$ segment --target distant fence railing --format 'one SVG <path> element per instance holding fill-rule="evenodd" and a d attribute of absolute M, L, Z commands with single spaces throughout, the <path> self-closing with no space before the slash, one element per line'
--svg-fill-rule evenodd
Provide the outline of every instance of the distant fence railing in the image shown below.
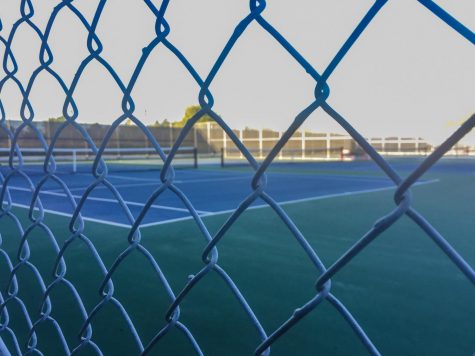
<path fill-rule="evenodd" d="M 293 157 L 298 157 L 297 150 L 301 150 L 300 157 L 312 159 L 312 151 L 323 150 L 328 150 L 328 159 L 332 159 L 330 152 L 338 148 L 342 147 L 351 154 L 356 154 L 362 150 L 351 136 L 333 133 L 324 133 L 302 130 L 294 133 L 288 140 L 279 155 L 280 159 L 286 156 L 289 151 Z M 218 154 L 223 149 L 225 153 L 238 149 L 227 134 L 219 125 L 213 122 L 196 123 L 184 139 L 184 145 L 196 147 L 199 154 Z M 378 138 L 367 138 L 368 142 L 380 153 L 384 155 L 426 155 L 434 149 L 433 145 L 422 138 L 394 137 L 382 137 Z M 282 136 L 283 132 L 267 129 L 232 129 L 244 144 L 255 152 L 258 158 L 263 158 L 278 141 Z M 109 148 L 150 148 L 150 142 L 145 134 L 136 125 L 120 125 L 115 129 L 114 134 L 109 141 Z M 170 126 L 147 126 L 151 134 L 165 147 L 171 147 L 179 135 L 182 128 Z M 66 127 L 55 145 L 59 148 L 76 148 L 87 147 L 87 144 L 79 132 L 71 127 Z M 105 124 L 84 124 L 83 126 L 97 145 L 102 141 L 110 126 Z M 37 127 L 42 133 L 46 141 L 50 142 L 57 129 L 62 125 L 58 122 L 44 121 L 37 123 Z M 38 141 L 35 132 L 24 130 L 17 140 L 20 147 L 38 147 Z M 460 155 L 472 150 L 469 146 L 458 146 L 447 153 Z M 8 121 L 8 125 L 13 131 L 21 125 L 21 121 Z M 9 141 L 7 136 L 0 137 L 0 147 L 9 147 Z"/>
<path fill-rule="evenodd" d="M 64 122 L 46 121 L 39 121 L 35 123 L 37 129 L 42 135 L 47 143 L 51 143 L 54 136 L 58 129 L 62 128 L 61 136 L 56 139 L 55 147 L 62 148 L 72 148 L 77 149 L 90 147 L 80 132 L 71 126 L 64 127 Z M 108 147 L 111 148 L 153 148 L 147 136 L 140 128 L 135 125 L 120 125 L 114 130 L 114 134 L 110 137 Z M 147 126 L 150 134 L 165 147 L 172 147 L 181 132 L 181 127 L 163 126 Z M 201 127 L 197 126 L 184 138 L 184 146 L 195 147 L 199 148 L 200 152 L 209 152 L 206 127 Z M 111 125 L 95 123 L 97 124 L 81 124 L 96 145 L 100 145 L 108 131 L 111 129 Z M 39 147 L 40 144 L 38 140 L 37 132 L 28 128 L 23 128 L 21 133 L 16 139 L 18 144 L 22 147 Z M 9 147 L 11 143 L 10 138 L 4 132 L 0 132 L 0 147 Z M 21 126 L 22 121 L 8 120 L 5 124 L 10 130 L 15 131 Z"/>

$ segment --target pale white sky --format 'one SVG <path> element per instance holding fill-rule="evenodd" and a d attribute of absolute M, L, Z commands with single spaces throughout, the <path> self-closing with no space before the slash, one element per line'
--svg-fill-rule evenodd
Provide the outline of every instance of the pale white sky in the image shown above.
<path fill-rule="evenodd" d="M 356 43 L 328 81 L 331 91 L 328 102 L 366 136 L 395 135 L 420 136 L 438 142 L 456 128 L 446 123 L 468 118 L 475 110 L 475 50 L 473 45 L 414 0 L 393 0 L 388 2 Z M 238 42 L 210 88 L 215 98 L 215 110 L 234 128 L 252 127 L 284 130 L 301 110 L 312 101 L 315 82 L 258 24 L 252 24 Z M 269 0 L 263 16 L 280 31 L 307 59 L 321 73 L 373 2 L 366 0 L 295 0 Z M 165 16 L 172 29 L 168 39 L 184 53 L 202 77 L 206 76 L 236 25 L 249 11 L 247 0 L 172 0 Z M 174 56 L 160 45 L 151 55 L 133 91 L 137 115 L 145 122 L 180 119 L 187 105 L 196 103 L 199 88 Z M 98 27 L 98 34 L 104 46 L 103 57 L 111 63 L 124 82 L 128 81 L 144 47 L 154 38 L 154 18 L 141 0 L 109 0 Z M 79 122 L 111 123 L 120 113 L 120 92 L 106 72 L 98 63 L 92 62 L 85 71 L 74 96 L 80 111 Z M 86 43 L 87 33 L 74 15 L 65 8 L 58 17 L 49 42 L 55 58 L 52 66 L 69 85 L 81 60 L 87 56 Z M 53 79 L 46 72 L 37 79 L 31 97 L 37 120 L 61 115 L 64 95 Z M 13 51 L 21 67 L 18 76 L 25 86 L 33 70 L 39 65 L 38 56 L 40 41 L 26 25 L 21 26 L 13 43 Z M 475 0 L 438 0 L 439 4 L 471 29 L 475 29 Z M 0 0 L 0 15 L 4 28 L 0 34 L 7 38 L 13 21 L 19 17 L 19 0 Z M 21 99 L 11 82 L 0 94 L 10 119 L 17 119 Z M 309 118 L 303 127 L 317 131 L 342 131 L 320 109 Z M 59 2 L 50 0 L 32 0 L 36 12 L 33 21 L 43 30 L 53 7 Z M 75 0 L 74 4 L 82 11 L 88 20 L 92 20 L 97 0 Z"/>

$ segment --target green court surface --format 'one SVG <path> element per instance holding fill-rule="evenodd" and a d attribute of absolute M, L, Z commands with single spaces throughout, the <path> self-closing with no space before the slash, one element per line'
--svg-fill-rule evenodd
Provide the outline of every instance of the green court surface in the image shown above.
<path fill-rule="evenodd" d="M 378 348 L 385 355 L 472 355 L 475 349 L 475 288 L 444 254 L 409 218 L 404 217 L 377 239 L 332 279 L 332 293 L 344 303 Z M 292 235 L 270 208 L 246 211 L 218 245 L 220 265 L 235 282 L 269 335 L 299 307 L 316 295 L 314 286 L 318 273 Z M 382 216 L 394 208 L 393 191 L 388 190 L 287 205 L 283 207 L 328 267 L 349 248 Z M 215 272 L 210 272 L 192 291 L 181 305 L 180 321 L 189 328 L 206 355 L 251 355 L 260 341 L 256 330 L 229 288 Z M 459 175 L 451 173 L 439 173 L 423 178 L 438 178 L 438 183 L 413 187 L 414 207 L 428 219 L 466 260 L 471 266 L 475 265 L 475 250 L 473 230 L 473 203 L 475 199 L 475 175 Z M 114 297 L 125 307 L 145 345 L 165 324 L 164 316 L 170 302 L 160 281 L 143 255 L 136 251 L 124 260 L 114 276 Z M 367 351 L 345 321 L 328 302 L 324 302 L 272 346 L 272 355 L 366 355 Z M 176 295 L 183 288 L 190 274 L 196 274 L 203 266 L 201 255 L 206 243 L 192 219 L 142 229 L 142 245 L 154 256 Z M 76 286 L 89 312 L 100 300 L 101 272 L 84 243 L 77 241 L 66 252 L 67 278 Z M 93 339 L 107 355 L 129 355 L 139 353 L 129 330 L 115 305 L 108 303 L 96 316 L 93 323 Z M 127 246 L 127 229 L 87 222 L 85 234 L 94 244 L 107 268 Z M 81 318 L 70 292 L 59 284 L 52 292 L 53 317 L 61 324 L 70 346 L 76 345 Z M 41 227 L 36 227 L 29 238 L 31 261 L 40 269 L 46 284 L 51 282 L 55 253 Z M 42 294 L 28 269 L 20 269 L 17 273 L 21 297 L 32 315 L 37 316 Z M 175 328 L 156 345 L 152 355 L 193 355 L 189 341 Z M 38 329 L 40 350 L 46 355 L 61 354 L 53 323 L 45 322 Z M 19 240 L 18 231 L 8 218 L 2 218 L 2 247 L 15 262 Z M 45 223 L 53 230 L 60 246 L 69 237 L 68 218 L 48 215 Z M 203 217 L 208 230 L 215 232 L 230 214 Z M 9 306 L 11 325 L 26 331 L 20 312 L 13 302 Z M 6 290 L 7 268 L 3 257 L 0 261 L 1 291 Z M 15 209 L 15 214 L 27 223 L 26 210 Z M 83 349 L 81 355 L 94 354 L 91 349 Z M 27 342 L 25 333 L 20 341 Z"/>

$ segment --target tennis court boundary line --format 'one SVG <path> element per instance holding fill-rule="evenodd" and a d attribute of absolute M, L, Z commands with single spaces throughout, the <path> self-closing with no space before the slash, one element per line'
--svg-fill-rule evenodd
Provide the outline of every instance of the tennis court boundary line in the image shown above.
<path fill-rule="evenodd" d="M 279 202 L 276 203 L 279 205 L 289 205 L 306 202 L 349 196 L 355 195 L 372 193 L 397 189 L 397 186 L 389 186 L 380 188 L 368 189 L 350 192 L 345 192 L 332 194 L 322 195 L 311 197 L 291 200 Z M 237 208 L 232 209 L 224 210 L 201 215 L 199 216 L 202 218 L 227 214 L 233 213 Z M 142 228 L 146 228 L 175 222 L 176 221 L 167 220 L 165 221 L 155 222 L 141 225 Z M 426 181 L 413 183 L 412 187 L 417 186 L 431 184 L 440 182 L 440 179 L 432 179 Z M 267 208 L 271 207 L 267 204 L 262 204 L 260 205 L 250 206 L 245 210 L 253 210 Z M 176 219 L 179 221 L 189 220 L 193 219 L 192 215 L 187 217 Z"/>
<path fill-rule="evenodd" d="M 151 178 L 145 178 L 130 176 L 132 177 L 126 176 L 113 174 L 109 174 L 108 177 L 109 178 L 113 178 L 123 180 L 131 181 L 150 182 L 154 182 L 158 180 Z M 81 175 L 85 176 L 92 177 L 92 174 L 88 173 L 74 173 L 77 175 Z"/>
<path fill-rule="evenodd" d="M 191 183 L 210 182 L 230 181 L 237 180 L 249 180 L 253 178 L 250 176 L 245 176 L 241 177 L 234 177 L 228 178 L 224 177 L 220 178 L 207 178 L 188 180 L 174 180 L 172 183 L 178 185 Z M 131 188 L 136 187 L 155 186 L 159 186 L 163 184 L 163 182 L 159 180 L 157 181 L 145 181 L 142 183 L 134 183 L 114 184 L 114 188 Z M 68 189 L 71 191 L 83 191 L 87 189 L 87 185 L 86 187 L 77 187 Z M 94 190 L 109 189 L 109 188 L 103 185 L 95 187 Z M 61 192 L 63 189 L 53 189 L 48 192 Z"/>
<path fill-rule="evenodd" d="M 160 209 L 173 211 L 184 212 L 186 213 L 190 211 L 185 208 L 180 208 L 162 205 L 153 204 L 149 206 L 154 209 Z M 97 197 L 89 195 L 86 200 L 93 201 L 117 204 L 120 202 L 116 199 Z M 48 195 L 62 197 L 69 197 L 64 193 L 60 193 L 55 191 L 45 190 L 41 190 L 39 194 Z M 134 206 L 143 207 L 147 204 L 133 201 L 124 200 L 123 202 L 129 206 Z M 8 186 L 8 189 L 27 192 L 32 192 L 32 190 L 28 188 L 19 187 L 15 186 Z M 83 197 L 79 195 L 71 195 L 73 198 L 78 200 Z M 206 211 L 196 210 L 200 214 L 207 214 L 211 212 Z"/>
<path fill-rule="evenodd" d="M 114 222 L 107 220 L 97 219 L 84 216 L 81 213 L 81 216 L 84 221 L 88 221 L 100 224 L 107 225 L 124 228 L 129 229 L 131 228 L 131 225 L 123 224 Z M 69 213 L 65 213 L 54 210 L 47 209 L 43 209 L 44 212 L 53 215 L 65 217 L 70 218 L 73 216 Z M 20 208 L 24 208 L 29 210 L 31 207 L 30 205 L 15 203 L 11 203 L 11 206 Z M 39 208 L 35 207 L 34 210 L 39 212 Z"/>
<path fill-rule="evenodd" d="M 88 221 L 100 224 L 129 229 L 133 226 L 132 225 L 119 223 L 108 220 L 105 220 L 88 217 L 81 214 L 81 216 L 84 221 Z M 47 209 L 43 209 L 44 212 L 53 215 L 70 218 L 71 218 L 73 214 L 60 212 L 55 210 Z M 163 221 L 163 223 L 172 223 L 185 220 L 189 220 L 191 219 L 190 215 L 185 217 L 176 218 Z M 29 205 L 17 203 L 11 203 L 11 206 L 21 208 L 23 208 L 28 210 L 32 207 Z M 140 228 L 148 227 L 149 224 L 141 224 Z M 40 211 L 36 206 L 33 210 Z M 155 223 L 149 223 L 152 224 L 157 224 Z"/>
<path fill-rule="evenodd" d="M 364 194 L 374 193 L 384 191 L 395 190 L 397 186 L 389 186 L 380 188 L 368 189 L 350 192 L 345 192 L 311 197 L 278 202 L 279 205 L 290 205 L 299 203 L 343 197 Z M 193 215 L 178 218 L 155 222 L 140 225 L 140 228 L 146 228 L 173 223 L 181 221 L 185 221 L 194 219 Z M 117 223 L 112 221 L 92 218 L 81 215 L 83 220 L 101 224 L 130 229 L 132 225 L 128 224 Z M 199 215 L 202 218 L 209 217 L 233 213 L 237 208 L 213 212 L 211 212 Z M 54 215 L 71 218 L 72 214 L 60 212 L 48 209 L 43 209 L 44 212 Z M 421 182 L 417 182 L 412 186 L 417 186 L 431 184 L 440 182 L 440 179 L 433 179 Z M 269 204 L 262 204 L 260 205 L 250 206 L 245 210 L 254 210 L 266 208 L 270 208 Z M 15 203 L 11 203 L 12 206 L 21 208 L 30 209 L 30 205 Z M 40 209 L 35 208 L 36 211 Z"/>

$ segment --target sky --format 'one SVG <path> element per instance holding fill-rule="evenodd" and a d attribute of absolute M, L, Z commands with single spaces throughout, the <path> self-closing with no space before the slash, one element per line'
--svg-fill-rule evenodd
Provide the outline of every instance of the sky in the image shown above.
<path fill-rule="evenodd" d="M 366 137 L 390 136 L 423 137 L 434 143 L 440 142 L 457 128 L 457 124 L 475 112 L 475 47 L 415 0 L 389 0 L 327 81 L 331 91 L 328 102 Z M 238 41 L 210 87 L 215 99 L 214 109 L 234 128 L 269 128 L 282 131 L 286 129 L 298 113 L 312 102 L 315 82 L 266 31 L 254 22 Z M 321 73 L 373 3 L 365 0 L 295 0 L 268 0 L 263 16 Z M 202 77 L 206 77 L 237 24 L 249 13 L 249 0 L 171 0 L 165 16 L 172 29 L 167 39 L 181 50 Z M 136 106 L 135 114 L 144 122 L 180 120 L 186 107 L 197 103 L 199 87 L 176 58 L 160 44 L 150 56 L 132 93 Z M 154 38 L 154 18 L 141 0 L 109 0 L 99 23 L 97 33 L 104 47 L 102 55 L 116 69 L 123 82 L 128 82 L 145 46 Z M 112 123 L 121 113 L 121 93 L 106 71 L 96 62 L 90 62 L 73 94 L 80 111 L 78 122 Z M 60 12 L 51 32 L 49 43 L 54 55 L 53 67 L 69 85 L 80 63 L 88 54 L 86 47 L 87 33 L 78 20 L 68 9 Z M 44 73 L 35 81 L 30 99 L 35 111 L 35 120 L 61 116 L 65 95 L 52 77 Z M 14 37 L 12 48 L 19 65 L 18 77 L 26 87 L 33 70 L 39 65 L 38 57 L 40 40 L 28 26 L 22 25 Z M 438 0 L 438 4 L 471 29 L 475 29 L 475 0 Z M 0 35 L 7 37 L 14 21 L 19 18 L 20 0 L 0 0 L 0 17 L 4 27 Z M 0 94 L 9 119 L 19 119 L 21 98 L 13 84 L 9 82 Z M 304 129 L 325 132 L 343 132 L 322 110 L 318 110 L 305 121 Z M 43 31 L 56 1 L 48 0 L 32 0 L 35 11 L 33 22 Z M 94 0 L 77 0 L 73 2 L 90 22 L 98 2 Z M 466 141 L 475 145 L 475 134 L 470 133 Z"/>

